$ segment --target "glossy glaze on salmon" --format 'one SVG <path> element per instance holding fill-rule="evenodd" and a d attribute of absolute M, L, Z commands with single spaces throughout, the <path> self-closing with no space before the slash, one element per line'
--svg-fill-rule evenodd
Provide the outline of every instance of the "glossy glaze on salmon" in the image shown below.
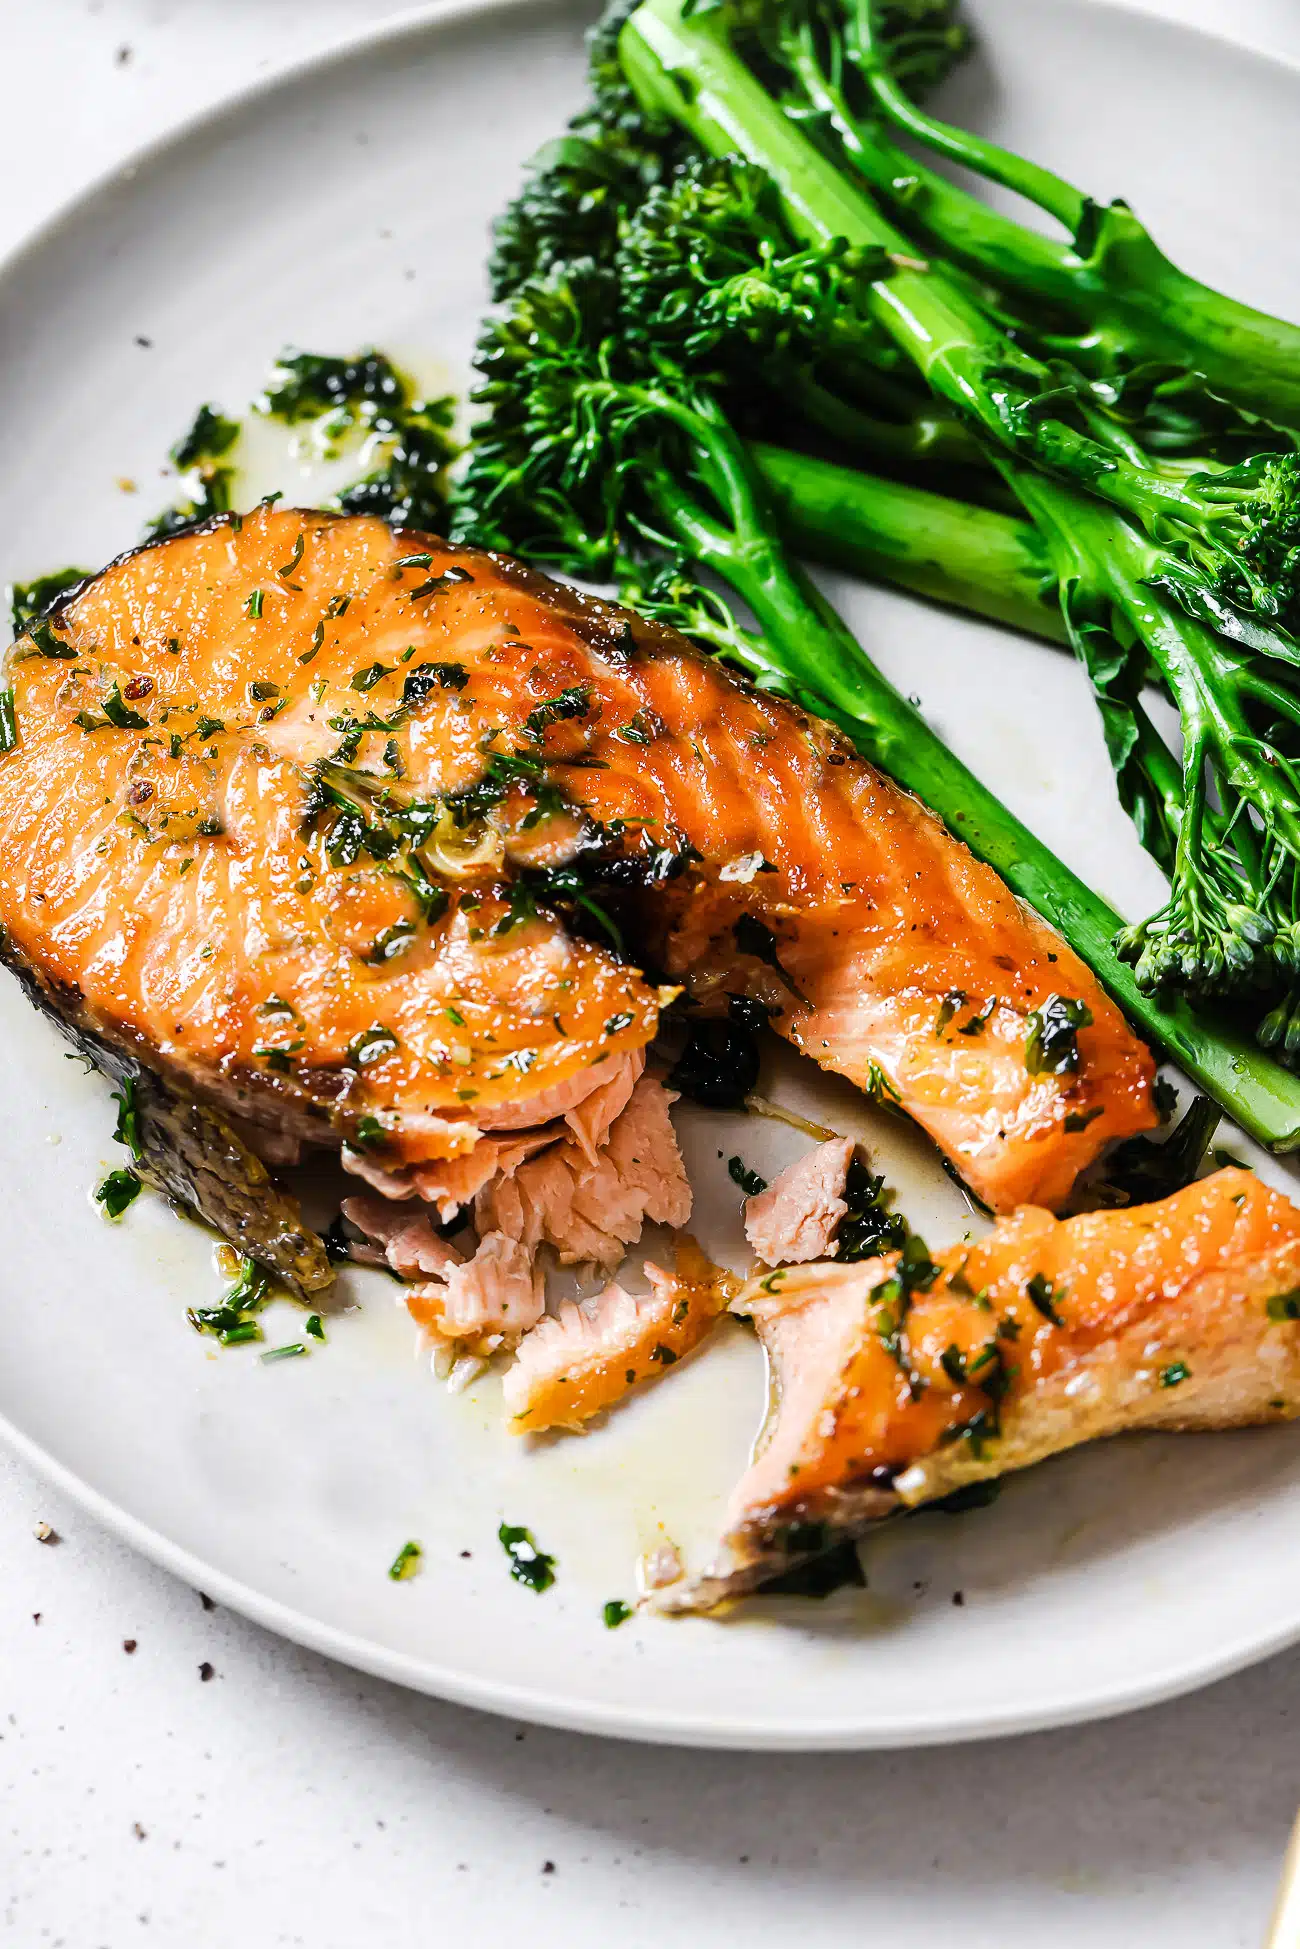
<path fill-rule="evenodd" d="M 1213 1429 L 1288 1420 L 1300 1413 L 1300 1209 L 1245 1169 L 1224 1169 L 1159 1203 L 1060 1219 L 1026 1206 L 977 1243 L 954 1246 L 933 1262 L 915 1240 L 907 1253 L 848 1266 L 827 1262 L 760 1273 L 745 1286 L 732 1308 L 753 1320 L 769 1358 L 774 1400 L 753 1464 L 733 1494 L 721 1558 L 703 1576 L 662 1593 L 665 1609 L 710 1609 L 902 1508 L 914 1507 L 1090 1440 L 1128 1431 Z"/>
<path fill-rule="evenodd" d="M 643 1048 L 657 1029 L 665 975 L 710 1004 L 741 988 L 771 1005 L 780 1034 L 920 1120 L 978 1194 L 999 1209 L 1030 1196 L 1055 1205 L 1105 1143 L 1151 1124 L 1152 1061 L 1075 956 L 918 804 L 887 782 L 826 727 L 731 675 L 676 637 L 507 561 L 390 529 L 376 520 L 265 507 L 150 546 L 110 567 L 19 641 L 9 658 L 17 741 L 0 762 L 0 920 L 8 954 L 66 1021 L 213 1106 L 266 1157 L 338 1144 L 391 1195 L 414 1195 L 412 1171 L 464 1159 L 489 1137 L 561 1119 L 601 1086 L 603 1068 Z M 1057 997 L 1085 1011 L 1063 1065 L 1034 1062 L 1035 1024 Z"/>

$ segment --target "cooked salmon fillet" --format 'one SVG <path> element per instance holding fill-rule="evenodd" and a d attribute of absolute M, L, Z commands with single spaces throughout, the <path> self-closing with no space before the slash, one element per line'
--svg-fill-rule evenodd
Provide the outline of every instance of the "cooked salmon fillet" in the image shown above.
<path fill-rule="evenodd" d="M 1300 1209 L 1246 1170 L 1230 1167 L 1158 1203 L 1061 1219 L 1026 1206 L 977 1243 L 952 1247 L 933 1262 L 916 1240 L 905 1254 L 852 1265 L 825 1263 L 766 1271 L 747 1283 L 732 1307 L 753 1320 L 769 1359 L 774 1403 L 754 1460 L 732 1497 L 722 1555 L 704 1575 L 661 1593 L 668 1610 L 710 1609 L 901 1508 L 921 1505 L 970 1484 L 1017 1470 L 1083 1442 L 1128 1431 L 1212 1429 L 1287 1420 L 1300 1414 Z"/>
<path fill-rule="evenodd" d="M 265 506 L 152 544 L 111 565 L 21 637 L 8 658 L 14 730 L 0 765 L 0 922 L 7 955 L 54 1010 L 102 1048 L 218 1112 L 234 1138 L 279 1159 L 299 1144 L 337 1146 L 388 1195 L 415 1190 L 410 1172 L 468 1157 L 487 1137 L 536 1128 L 572 1112 L 656 1032 L 667 976 L 710 1004 L 742 990 L 770 1004 L 781 1035 L 918 1119 L 981 1197 L 1000 1210 L 1029 1198 L 1056 1205 L 1105 1143 L 1151 1124 L 1152 1060 L 1081 963 L 928 813 L 854 754 L 837 733 L 729 673 L 676 636 L 501 558 L 391 529 L 379 520 Z"/>

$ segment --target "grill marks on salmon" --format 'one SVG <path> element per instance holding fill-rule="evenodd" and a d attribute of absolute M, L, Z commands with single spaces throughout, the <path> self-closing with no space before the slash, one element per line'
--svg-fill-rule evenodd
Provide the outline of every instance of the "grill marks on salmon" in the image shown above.
<path fill-rule="evenodd" d="M 931 1262 L 923 1251 L 852 1265 L 825 1263 L 767 1271 L 747 1283 L 732 1308 L 752 1319 L 769 1358 L 773 1405 L 753 1462 L 732 1496 L 720 1560 L 701 1576 L 662 1593 L 665 1609 L 702 1611 L 750 1590 L 834 1541 L 859 1534 L 874 1521 L 1089 1441 L 1129 1431 L 1214 1429 L 1288 1420 L 1300 1413 L 1300 1210 L 1245 1169 L 1225 1169 L 1157 1204 L 1057 1220 L 1041 1209 L 1023 1208 L 977 1243 L 953 1247 Z"/>

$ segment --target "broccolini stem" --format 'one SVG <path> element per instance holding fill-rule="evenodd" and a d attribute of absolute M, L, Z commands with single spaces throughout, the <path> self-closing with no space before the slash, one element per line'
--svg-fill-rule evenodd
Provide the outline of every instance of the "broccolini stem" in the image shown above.
<path fill-rule="evenodd" d="M 1029 522 L 777 447 L 757 443 L 749 449 L 785 537 L 795 549 L 829 566 L 845 569 L 1062 645 L 1069 641 L 1058 601 L 1056 577 L 1041 537 Z"/>
<path fill-rule="evenodd" d="M 898 127 L 938 153 L 1031 201 L 1057 220 L 1073 238 L 1083 223 L 1089 200 L 1065 179 L 988 141 L 929 116 L 896 84 L 875 32 L 872 0 L 853 0 L 853 30 L 847 49 L 884 114 Z"/>

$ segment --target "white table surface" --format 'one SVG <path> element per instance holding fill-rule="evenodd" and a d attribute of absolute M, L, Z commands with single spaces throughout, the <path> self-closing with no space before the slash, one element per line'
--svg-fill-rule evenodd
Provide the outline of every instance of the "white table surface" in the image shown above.
<path fill-rule="evenodd" d="M 1300 1787 L 1299 1655 L 1286 1656 L 1188 1701 L 1088 1730 L 936 1753 L 796 1758 L 671 1753 L 519 1727 L 403 1693 L 280 1642 L 153 1569 L 0 1450 L 0 1936 L 24 1949 L 272 1949 L 356 1949 L 408 1928 L 419 1942 L 594 1949 L 791 1942 L 975 1949 L 1256 1949 Z M 401 8 L 396 0 L 0 0 L 5 162 L 0 171 L 0 251 L 132 147 L 252 76 Z M 1300 0 L 1145 0 L 1145 5 L 1300 58 Z M 34 1540 L 41 1520 L 59 1532 L 57 1547 Z"/>

